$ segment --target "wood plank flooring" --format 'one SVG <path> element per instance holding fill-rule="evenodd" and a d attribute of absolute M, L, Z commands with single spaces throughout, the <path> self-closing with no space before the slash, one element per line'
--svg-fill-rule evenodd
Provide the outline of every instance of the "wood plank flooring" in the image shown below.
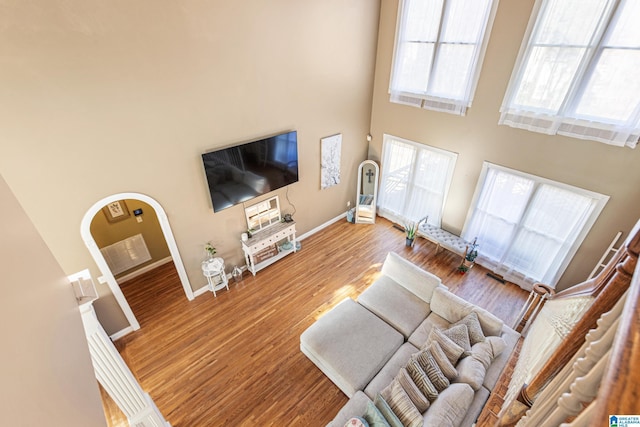
<path fill-rule="evenodd" d="M 380 217 L 375 225 L 353 224 L 340 221 L 302 241 L 302 250 L 283 259 L 254 276 L 246 273 L 241 284 L 230 283 L 230 290 L 219 291 L 217 299 L 209 292 L 190 302 L 186 299 L 172 263 L 123 284 L 123 291 L 141 325 L 141 329 L 118 340 L 116 346 L 144 389 L 151 395 L 160 410 L 173 427 L 224 426 L 325 426 L 347 401 L 346 396 L 299 351 L 299 335 L 321 315 L 346 297 L 355 298 L 375 280 L 387 253 L 392 250 L 439 276 L 454 293 L 471 302 L 487 309 L 511 325 L 527 297 L 526 292 L 511 284 L 503 284 L 487 276 L 485 269 L 477 265 L 464 276 L 455 272 L 461 258 L 443 250 L 436 254 L 435 245 L 423 239 L 417 239 L 413 248 L 404 247 L 404 233 Z M 105 394 L 105 411 L 111 427 L 126 425 L 126 420 Z"/>

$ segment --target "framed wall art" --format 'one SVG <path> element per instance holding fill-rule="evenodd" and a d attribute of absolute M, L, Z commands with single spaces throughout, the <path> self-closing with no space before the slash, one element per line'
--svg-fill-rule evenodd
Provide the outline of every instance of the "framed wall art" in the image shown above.
<path fill-rule="evenodd" d="M 325 189 L 331 187 L 340 183 L 340 170 L 341 152 L 342 134 L 332 135 L 321 139 L 321 189 Z"/>
<path fill-rule="evenodd" d="M 124 200 L 112 202 L 102 208 L 102 210 L 107 218 L 108 222 L 113 223 L 126 219 L 130 217 L 130 213 Z"/>

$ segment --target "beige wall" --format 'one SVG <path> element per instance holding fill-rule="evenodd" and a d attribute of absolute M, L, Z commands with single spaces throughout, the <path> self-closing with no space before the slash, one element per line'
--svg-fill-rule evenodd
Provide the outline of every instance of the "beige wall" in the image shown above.
<path fill-rule="evenodd" d="M 124 276 L 159 261 L 171 256 L 157 216 L 154 209 L 150 205 L 138 200 L 124 200 L 129 212 L 129 217 L 113 223 L 108 221 L 106 216 L 102 211 L 97 213 L 91 222 L 90 231 L 99 249 L 138 234 L 142 234 L 152 259 L 118 275 L 116 278 Z M 132 212 L 137 209 L 143 209 L 143 214 L 139 217 L 143 220 L 139 223 Z"/>
<path fill-rule="evenodd" d="M 452 184 L 445 208 L 442 227 L 452 231 L 461 232 L 483 162 L 487 161 L 611 196 L 607 205 L 560 281 L 559 289 L 578 283 L 586 278 L 618 230 L 624 231 L 626 235 L 640 215 L 640 149 L 618 148 L 599 143 L 557 136 L 548 136 L 498 125 L 499 110 L 533 5 L 534 0 L 500 1 L 473 104 L 465 117 L 429 111 L 390 103 L 388 93 L 397 11 L 397 0 L 383 0 L 381 8 L 372 118 L 372 134 L 374 139 L 370 147 L 370 157 L 380 159 L 383 133 L 390 134 L 459 153 Z"/>
<path fill-rule="evenodd" d="M 347 199 L 354 200 L 357 165 L 366 158 L 377 34 L 379 2 L 370 0 L 336 0 L 310 1 L 288 0 L 213 1 L 185 0 L 174 2 L 139 1 L 55 0 L 37 3 L 13 0 L 3 2 L 0 29 L 0 170 L 65 272 L 70 273 L 89 267 L 96 276 L 98 271 L 80 237 L 79 228 L 82 217 L 90 206 L 107 195 L 130 191 L 146 194 L 159 202 L 166 211 L 193 288 L 201 288 L 206 282 L 199 272 L 204 242 L 211 241 L 230 266 L 242 263 L 239 235 L 246 227 L 242 205 L 213 214 L 200 157 L 205 151 L 290 129 L 298 130 L 301 180 L 289 187 L 289 196 L 297 209 L 295 217 L 301 234 L 345 212 Z M 320 138 L 342 132 L 342 184 L 320 192 Z M 97 306 L 99 318 L 122 318 L 116 305 L 110 303 Z M 126 326 L 119 321 L 106 328 L 109 333 Z M 104 284 L 98 289 L 107 301 L 112 297 Z M 288 208 L 283 189 L 278 191 L 284 209 Z"/>
<path fill-rule="evenodd" d="M 0 329 L 4 343 L 0 358 L 2 385 L 0 389 L 0 404 L 3 426 L 106 426 L 104 415 L 79 312 L 71 285 L 55 259 L 0 175 L 0 203 L 2 210 L 0 225 L 0 270 L 3 274 L 0 289 Z"/>

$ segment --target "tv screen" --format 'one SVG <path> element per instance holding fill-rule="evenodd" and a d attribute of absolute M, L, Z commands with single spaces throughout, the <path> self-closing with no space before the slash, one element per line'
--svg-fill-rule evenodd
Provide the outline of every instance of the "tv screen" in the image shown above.
<path fill-rule="evenodd" d="M 223 149 L 212 151 L 202 155 L 203 162 L 214 211 L 214 213 L 298 181 L 297 131 L 292 131 Z"/>

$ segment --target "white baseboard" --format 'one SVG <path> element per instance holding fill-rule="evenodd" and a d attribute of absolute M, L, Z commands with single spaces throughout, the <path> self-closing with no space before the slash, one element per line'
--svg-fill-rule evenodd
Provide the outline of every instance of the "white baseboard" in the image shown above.
<path fill-rule="evenodd" d="M 117 283 L 120 284 L 139 276 L 160 266 L 172 261 L 173 260 L 171 256 L 164 258 L 141 268 L 126 275 L 120 277 L 116 279 Z"/>
<path fill-rule="evenodd" d="M 204 286 L 194 291 L 194 297 L 197 297 L 205 293 L 210 292 L 210 290 L 207 283 Z"/>
<path fill-rule="evenodd" d="M 296 237 L 296 240 L 302 240 L 318 232 L 327 227 L 340 220 L 345 219 L 346 215 L 346 212 L 345 212 L 316 227 L 313 229 L 301 235 Z"/>
<path fill-rule="evenodd" d="M 123 337 L 134 331 L 134 329 L 130 326 L 128 327 L 123 329 L 111 335 L 110 336 L 111 340 L 114 341 Z"/>
<path fill-rule="evenodd" d="M 296 237 L 296 241 L 300 241 L 318 232 L 336 222 L 342 220 L 346 218 L 346 212 L 345 212 L 316 227 L 313 229 L 301 235 Z M 199 296 L 207 292 L 210 292 L 208 285 L 204 285 L 204 286 L 194 291 L 194 297 Z M 246 265 L 239 268 L 246 272 Z M 231 280 L 230 274 L 227 274 L 227 277 Z"/>

